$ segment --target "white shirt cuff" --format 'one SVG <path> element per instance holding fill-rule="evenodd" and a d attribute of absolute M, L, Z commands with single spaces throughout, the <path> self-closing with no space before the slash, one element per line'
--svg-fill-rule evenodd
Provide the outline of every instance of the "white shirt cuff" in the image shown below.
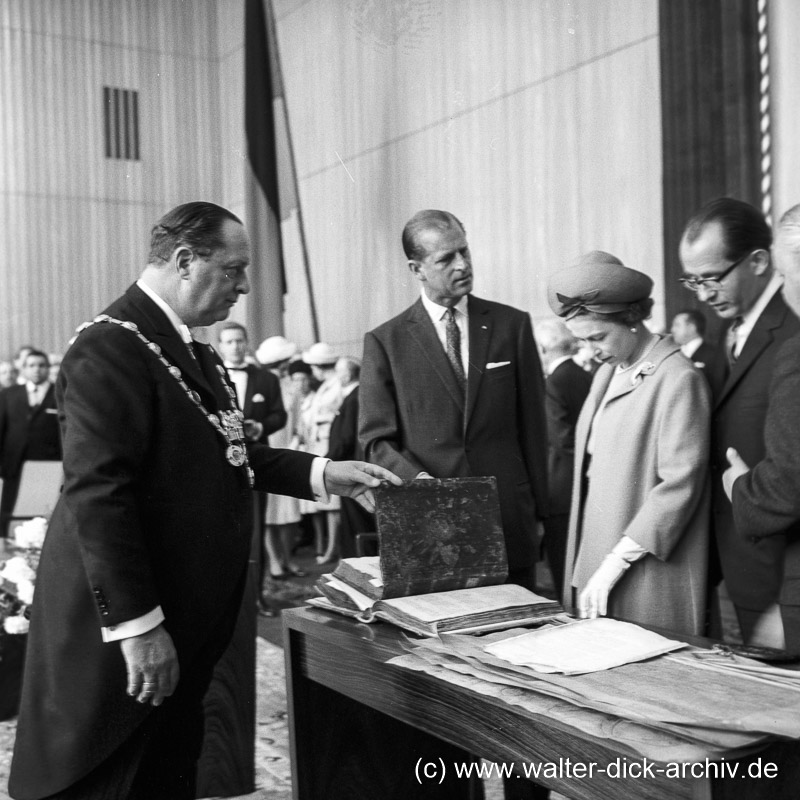
<path fill-rule="evenodd" d="M 165 617 L 160 606 L 156 606 L 153 610 L 138 618 L 126 621 L 115 626 L 101 627 L 103 642 L 109 642 L 129 638 L 145 633 L 155 628 L 163 622 Z"/>
<path fill-rule="evenodd" d="M 322 504 L 326 504 L 330 502 L 330 496 L 325 485 L 324 476 L 325 469 L 330 460 L 322 457 L 316 457 L 312 463 L 310 479 L 310 487 L 315 500 Z"/>

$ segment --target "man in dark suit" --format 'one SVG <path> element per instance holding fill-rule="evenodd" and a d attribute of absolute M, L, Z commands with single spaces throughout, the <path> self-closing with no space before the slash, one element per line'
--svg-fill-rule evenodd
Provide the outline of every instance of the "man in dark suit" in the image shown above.
<path fill-rule="evenodd" d="M 4 536 L 17 499 L 22 468 L 26 461 L 61 460 L 61 445 L 54 388 L 48 379 L 49 364 L 47 355 L 42 351 L 31 349 L 23 361 L 22 372 L 24 383 L 13 386 L 0 392 L 0 476 L 3 481 L 3 491 L 0 503 L 0 535 Z"/>
<path fill-rule="evenodd" d="M 287 414 L 284 408 L 278 379 L 272 372 L 246 360 L 248 344 L 248 336 L 244 326 L 236 322 L 226 322 L 220 329 L 218 337 L 218 349 L 236 390 L 238 403 L 244 414 L 245 435 L 251 441 L 267 443 L 269 435 L 283 428 L 287 420 Z"/>
<path fill-rule="evenodd" d="M 580 411 L 587 396 L 592 382 L 592 375 L 572 360 L 578 344 L 561 319 L 548 319 L 536 324 L 536 339 L 539 346 L 546 375 L 545 396 L 549 443 L 548 458 L 549 517 L 546 523 L 543 545 L 547 555 L 558 598 L 562 597 L 573 477 L 575 428 Z"/>
<path fill-rule="evenodd" d="M 706 324 L 706 319 L 702 312 L 695 309 L 686 309 L 679 312 L 674 316 L 670 331 L 675 342 L 681 346 L 682 353 L 694 363 L 697 368 L 707 375 L 712 371 L 712 366 L 716 353 L 716 348 L 710 343 L 705 340 Z"/>
<path fill-rule="evenodd" d="M 361 360 L 350 356 L 339 358 L 336 363 L 335 374 L 342 387 L 344 398 L 331 425 L 327 457 L 336 460 L 361 459 L 363 455 L 358 439 L 359 389 Z M 370 514 L 358 503 L 348 498 L 341 498 L 341 524 L 340 557 L 344 558 L 356 556 L 356 535 L 361 533 L 376 532 L 376 525 L 374 515 Z"/>
<path fill-rule="evenodd" d="M 389 468 L 407 480 L 428 476 L 439 478 L 493 475 L 497 480 L 511 581 L 533 588 L 538 546 L 537 521 L 547 515 L 547 436 L 544 409 L 544 380 L 528 313 L 472 296 L 473 268 L 463 225 L 449 212 L 429 210 L 419 212 L 405 225 L 402 240 L 411 273 L 420 283 L 423 295 L 410 308 L 366 335 L 360 394 L 360 438 L 367 460 Z"/>
<path fill-rule="evenodd" d="M 800 492 L 797 488 L 800 484 L 800 332 L 787 340 L 776 355 L 772 379 L 769 389 L 769 404 L 765 426 L 765 456 L 749 470 L 748 464 L 733 447 L 727 453 L 731 467 L 722 475 L 726 493 L 732 503 L 736 526 L 745 536 L 754 538 L 773 537 L 784 540 L 785 547 L 782 584 L 779 597 L 780 615 L 785 647 L 795 652 L 800 651 Z M 777 271 L 784 276 L 783 297 L 794 315 L 800 318 L 800 204 L 784 214 L 777 229 L 773 255 Z"/>
<path fill-rule="evenodd" d="M 472 260 L 463 224 L 448 211 L 427 210 L 418 212 L 404 227 L 402 240 L 411 273 L 422 287 L 421 297 L 407 310 L 366 334 L 360 391 L 359 435 L 367 460 L 392 470 L 404 479 L 496 476 L 509 569 L 509 582 L 535 589 L 535 565 L 539 551 L 538 522 L 547 516 L 547 433 L 544 409 L 544 377 L 527 312 L 472 296 L 473 278 Z M 510 779 L 506 784 L 527 797 L 547 796 L 531 783 Z"/>
<path fill-rule="evenodd" d="M 762 213 L 745 202 L 723 197 L 708 204 L 689 220 L 682 237 L 679 253 L 685 274 L 681 282 L 731 324 L 720 342 L 710 376 L 713 397 L 711 465 L 713 486 L 713 525 L 722 574 L 746 643 L 772 645 L 782 641 L 779 604 L 783 575 L 786 536 L 755 538 L 737 527 L 731 504 L 723 490 L 722 475 L 727 467 L 726 450 L 732 446 L 749 465 L 760 462 L 765 456 L 764 431 L 770 384 L 775 371 L 776 355 L 784 342 L 800 330 L 800 324 L 780 295 L 781 279 L 774 269 L 770 253 L 772 233 Z"/>
<path fill-rule="evenodd" d="M 15 799 L 123 797 L 138 800 L 187 800 L 194 797 L 194 776 L 203 733 L 202 700 L 214 667 L 230 639 L 241 602 L 251 540 L 250 487 L 312 498 L 332 492 L 358 495 L 383 478 L 399 482 L 390 472 L 358 462 L 335 463 L 246 441 L 234 392 L 221 361 L 210 346 L 193 342 L 189 328 L 222 321 L 240 296 L 248 292 L 249 239 L 241 222 L 231 212 L 209 203 L 188 203 L 170 211 L 152 228 L 149 261 L 139 281 L 101 315 L 81 327 L 65 356 L 57 385 L 64 451 L 65 487 L 49 525 L 39 567 L 9 791 Z"/>
<path fill-rule="evenodd" d="M 234 385 L 238 404 L 244 415 L 243 423 L 245 436 L 249 441 L 267 444 L 269 435 L 283 428 L 287 421 L 287 414 L 284 408 L 278 377 L 269 370 L 246 361 L 248 338 L 246 328 L 238 322 L 228 321 L 221 326 L 218 336 L 218 349 L 229 376 Z M 259 571 L 259 587 L 263 586 L 269 562 L 264 536 L 260 536 Z M 260 491 L 254 499 L 254 512 L 263 530 L 268 495 Z M 272 613 L 260 591 L 258 605 L 262 612 Z"/>

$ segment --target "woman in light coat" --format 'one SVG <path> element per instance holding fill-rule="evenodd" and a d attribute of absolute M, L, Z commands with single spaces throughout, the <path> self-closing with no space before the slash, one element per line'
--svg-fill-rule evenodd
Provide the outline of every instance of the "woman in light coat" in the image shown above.
<path fill-rule="evenodd" d="M 577 338 L 590 344 L 600 365 L 577 424 L 574 483 L 565 569 L 565 605 L 584 617 L 609 616 L 689 634 L 701 634 L 705 618 L 708 548 L 708 473 L 710 400 L 706 381 L 671 338 L 652 334 L 643 322 L 650 314 L 652 281 L 647 275 L 628 268 L 613 256 L 598 251 L 583 257 L 577 266 L 551 276 L 548 302 Z"/>

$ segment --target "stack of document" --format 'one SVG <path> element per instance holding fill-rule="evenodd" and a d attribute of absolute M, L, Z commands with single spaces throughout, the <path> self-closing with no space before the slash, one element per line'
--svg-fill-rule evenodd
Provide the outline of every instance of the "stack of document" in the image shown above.
<path fill-rule="evenodd" d="M 683 643 L 669 639 L 630 623 L 604 618 L 581 620 L 565 625 L 536 630 L 491 644 L 484 648 L 487 653 L 516 665 L 526 666 L 538 672 L 574 675 L 604 670 L 655 657 L 688 646 Z"/>
<path fill-rule="evenodd" d="M 578 648 L 555 657 L 549 644 L 533 648 L 524 642 L 530 631 L 518 630 L 490 634 L 483 637 L 450 635 L 407 643 L 409 653 L 390 660 L 392 664 L 426 674 L 484 696 L 496 703 L 514 706 L 518 713 L 553 724 L 577 728 L 596 738 L 612 740 L 637 755 L 660 761 L 698 761 L 710 756 L 731 758 L 749 753 L 777 736 L 800 740 L 800 672 L 764 666 L 756 662 L 674 642 L 680 650 L 598 671 L 585 670 L 598 653 L 579 652 L 578 669 L 573 669 Z M 590 633 L 600 626 L 583 623 L 567 624 L 544 633 L 566 633 L 569 641 L 583 628 Z M 499 657 L 492 652 L 507 641 L 515 661 Z M 552 670 L 557 659 L 565 672 L 539 671 L 542 666 Z M 637 629 L 632 638 L 640 643 L 647 631 Z M 617 643 L 613 647 L 628 648 L 629 643 Z"/>

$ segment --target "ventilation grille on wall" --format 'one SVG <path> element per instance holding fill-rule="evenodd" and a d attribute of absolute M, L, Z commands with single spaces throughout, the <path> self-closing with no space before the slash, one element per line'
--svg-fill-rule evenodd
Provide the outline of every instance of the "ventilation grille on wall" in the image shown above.
<path fill-rule="evenodd" d="M 130 160 L 139 160 L 139 130 L 138 91 L 107 87 L 103 88 L 103 100 L 105 131 L 105 154 L 107 158 Z"/>

